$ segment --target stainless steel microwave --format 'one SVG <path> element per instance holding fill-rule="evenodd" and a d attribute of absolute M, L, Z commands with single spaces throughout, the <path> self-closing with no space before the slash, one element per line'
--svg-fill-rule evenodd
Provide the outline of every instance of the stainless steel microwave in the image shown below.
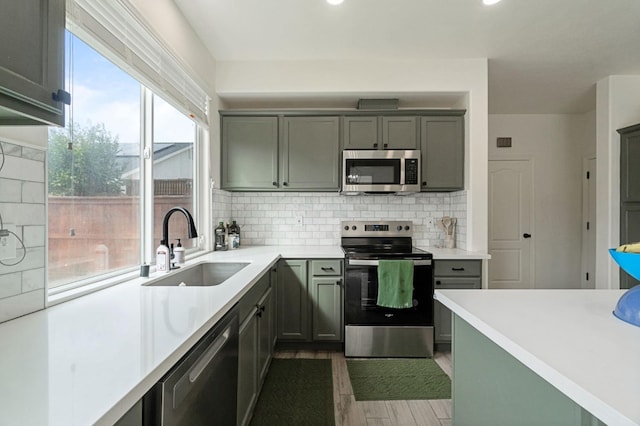
<path fill-rule="evenodd" d="M 411 193 L 420 191 L 420 150 L 343 150 L 343 172 L 342 189 L 343 193 Z"/>

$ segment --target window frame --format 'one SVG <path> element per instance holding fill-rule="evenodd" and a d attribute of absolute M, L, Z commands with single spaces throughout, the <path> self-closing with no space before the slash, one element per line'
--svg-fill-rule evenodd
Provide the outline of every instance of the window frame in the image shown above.
<path fill-rule="evenodd" d="M 195 122 L 193 154 L 193 168 L 192 213 L 200 236 L 195 247 L 189 248 L 185 252 L 187 260 L 207 253 L 212 250 L 208 245 L 208 239 L 204 237 L 209 231 L 210 213 L 208 208 L 211 198 L 208 190 L 206 173 L 210 166 L 209 152 L 207 143 L 208 127 L 183 108 L 177 108 L 178 100 L 168 98 L 168 93 L 156 93 L 150 88 L 134 73 L 129 72 L 131 68 L 125 66 L 109 54 L 108 50 L 93 38 L 83 36 L 83 31 L 72 32 L 67 24 L 68 31 L 140 83 L 140 162 L 139 233 L 141 242 L 139 251 L 140 265 L 149 264 L 155 271 L 154 218 L 153 139 L 153 96 L 159 97 Z M 48 276 L 49 266 L 47 260 L 46 305 L 50 306 L 137 278 L 140 266 L 136 265 L 76 280 L 53 288 L 49 288 Z M 47 208 L 47 218 L 49 213 Z"/>

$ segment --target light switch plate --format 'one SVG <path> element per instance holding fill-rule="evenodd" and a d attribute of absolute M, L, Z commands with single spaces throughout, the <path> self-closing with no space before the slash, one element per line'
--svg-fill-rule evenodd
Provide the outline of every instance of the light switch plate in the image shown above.
<path fill-rule="evenodd" d="M 4 236 L 0 236 L 0 260 L 11 259 L 16 258 L 16 238 L 14 234 L 16 233 L 16 226 L 11 224 L 3 224 L 5 230 L 10 231 L 8 235 Z"/>

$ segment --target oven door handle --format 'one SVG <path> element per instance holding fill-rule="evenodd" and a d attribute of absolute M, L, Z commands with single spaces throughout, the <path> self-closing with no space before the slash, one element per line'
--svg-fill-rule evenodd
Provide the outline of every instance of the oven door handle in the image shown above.
<path fill-rule="evenodd" d="M 376 260 L 350 259 L 349 259 L 348 261 L 348 265 L 359 266 L 378 266 L 380 261 Z M 415 266 L 428 266 L 432 265 L 432 260 L 428 259 L 428 260 L 421 259 L 419 260 L 407 259 L 402 260 L 413 260 Z"/>

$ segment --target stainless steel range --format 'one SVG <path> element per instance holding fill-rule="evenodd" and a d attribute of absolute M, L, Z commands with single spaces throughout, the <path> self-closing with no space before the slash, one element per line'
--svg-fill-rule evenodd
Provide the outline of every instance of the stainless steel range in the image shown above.
<path fill-rule="evenodd" d="M 429 357 L 433 355 L 433 277 L 432 254 L 412 246 L 413 225 L 411 221 L 343 221 L 341 242 L 345 255 L 345 355 L 349 357 Z M 390 308 L 378 306 L 376 302 L 378 294 L 378 268 L 379 260 L 396 259 L 409 260 L 413 262 L 413 283 L 412 306 L 408 308 Z"/>

